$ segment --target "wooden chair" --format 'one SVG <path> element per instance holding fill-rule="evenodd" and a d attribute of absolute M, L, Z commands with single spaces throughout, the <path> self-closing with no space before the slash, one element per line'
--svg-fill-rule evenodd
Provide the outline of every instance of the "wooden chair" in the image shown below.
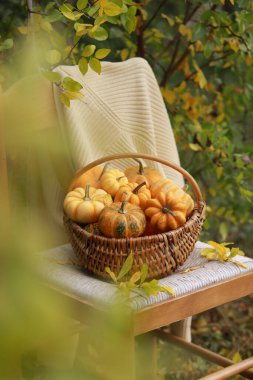
<path fill-rule="evenodd" d="M 157 338 L 175 344 L 216 364 L 226 368 L 202 379 L 213 380 L 225 379 L 229 376 L 239 373 L 249 379 L 253 379 L 253 373 L 247 370 L 253 366 L 253 357 L 236 364 L 221 356 L 176 336 L 167 333 L 164 327 L 191 316 L 251 294 L 253 290 L 253 261 L 248 260 L 248 270 L 239 269 L 222 280 L 215 280 L 190 292 L 186 292 L 174 298 L 169 298 L 158 301 L 154 299 L 138 309 L 133 309 L 129 313 L 127 333 L 124 338 L 129 348 L 125 362 L 126 371 L 122 370 L 121 379 L 131 380 L 136 379 L 135 354 L 135 339 L 138 339 L 140 345 L 148 347 L 142 360 L 146 375 L 145 380 L 156 379 L 155 355 Z M 56 273 L 67 270 L 63 266 L 57 267 L 57 263 L 47 262 L 48 255 L 60 255 L 64 252 L 71 256 L 71 250 L 68 245 L 58 247 L 44 253 L 46 272 L 50 268 L 50 275 L 45 282 L 45 286 L 67 305 L 72 318 L 85 324 L 87 323 L 87 316 L 105 314 L 105 309 L 98 302 L 72 289 L 70 285 L 64 287 Z M 0 145 L 0 182 L 2 192 L 5 196 L 5 205 L 8 205 L 8 180 L 6 154 L 3 143 Z M 72 276 L 75 271 L 78 276 L 83 275 L 78 268 L 67 266 Z M 216 264 L 225 268 L 227 264 Z M 67 282 L 68 275 L 64 271 Z M 192 271 L 185 275 L 191 276 Z M 180 276 L 179 273 L 172 276 Z"/>

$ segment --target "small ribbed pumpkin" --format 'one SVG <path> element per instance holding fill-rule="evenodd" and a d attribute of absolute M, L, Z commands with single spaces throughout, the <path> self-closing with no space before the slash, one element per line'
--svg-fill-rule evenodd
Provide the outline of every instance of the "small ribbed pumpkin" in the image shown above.
<path fill-rule="evenodd" d="M 150 224 L 155 228 L 163 232 L 175 229 L 181 226 L 186 222 L 187 212 L 188 207 L 186 203 L 182 201 L 180 197 L 176 197 L 173 191 L 166 193 L 161 192 L 157 194 L 156 198 L 147 201 L 146 206 L 145 214 L 150 218 Z"/>
<path fill-rule="evenodd" d="M 121 202 L 125 200 L 128 196 L 129 194 L 128 202 L 135 205 L 139 206 L 140 208 L 144 210 L 148 199 L 151 199 L 151 195 L 150 191 L 146 186 L 146 182 L 144 182 L 140 184 L 134 183 L 129 183 L 126 185 L 121 186 L 117 192 L 114 199 L 114 202 Z"/>
<path fill-rule="evenodd" d="M 117 169 L 112 169 L 105 171 L 100 180 L 102 190 L 103 189 L 112 196 L 114 197 L 118 190 L 119 190 L 120 186 L 128 184 L 128 180 L 124 173 Z"/>
<path fill-rule="evenodd" d="M 114 203 L 104 208 L 100 215 L 98 223 L 99 223 L 99 227 L 103 234 L 108 237 L 120 238 L 133 237 L 137 237 L 141 235 L 145 229 L 146 225 L 146 220 L 144 212 L 142 211 L 140 207 L 133 205 L 126 200 L 121 203 L 120 202 Z"/>
<path fill-rule="evenodd" d="M 128 179 L 129 182 L 134 183 L 141 184 L 139 183 L 146 182 L 147 189 L 148 188 L 154 183 L 163 178 L 162 174 L 158 171 L 152 168 L 146 167 L 144 169 L 144 167 L 141 161 L 137 159 L 134 160 L 138 162 L 139 166 L 131 167 L 130 167 L 125 170 L 125 174 Z"/>
<path fill-rule="evenodd" d="M 97 166 L 80 175 L 81 174 L 77 174 L 81 171 L 80 170 L 77 172 L 72 180 L 68 190 L 69 191 L 73 190 L 79 187 L 81 187 L 85 189 L 86 184 L 90 184 L 92 187 L 97 188 L 97 189 L 101 187 L 100 184 L 100 180 L 102 176 L 107 168 L 108 164 L 106 164 L 103 169 L 99 166 Z"/>
<path fill-rule="evenodd" d="M 162 192 L 166 193 L 172 190 L 172 191 L 176 190 L 180 188 L 178 184 L 172 180 L 167 178 L 163 178 L 158 181 L 152 184 L 152 185 L 150 188 L 152 198 L 156 197 L 157 194 L 162 191 Z"/>
<path fill-rule="evenodd" d="M 104 209 L 105 205 L 108 205 L 113 202 L 111 196 L 101 189 L 91 188 L 89 184 L 87 184 L 85 190 L 82 188 L 77 188 L 70 192 L 68 192 L 64 200 L 64 210 L 67 216 L 73 221 L 86 224 L 96 222 L 102 210 Z"/>
<path fill-rule="evenodd" d="M 180 197 L 182 202 L 186 203 L 187 207 L 187 216 L 190 214 L 194 207 L 194 202 L 191 196 L 188 194 L 173 181 L 174 180 L 168 179 L 162 179 L 152 185 L 150 189 L 152 197 L 153 198 L 155 198 L 159 192 L 162 192 L 166 194 L 169 193 L 173 193 L 175 198 L 179 199 Z"/>

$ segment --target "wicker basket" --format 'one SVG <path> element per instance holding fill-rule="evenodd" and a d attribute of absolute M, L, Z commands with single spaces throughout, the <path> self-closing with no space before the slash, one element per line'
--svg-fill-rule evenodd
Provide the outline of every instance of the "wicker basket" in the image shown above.
<path fill-rule="evenodd" d="M 187 221 L 183 226 L 171 231 L 150 236 L 146 236 L 134 238 L 109 238 L 102 236 L 92 234 L 83 229 L 80 225 L 72 221 L 64 214 L 64 224 L 67 230 L 71 244 L 75 253 L 79 259 L 83 267 L 92 273 L 100 277 L 107 279 L 109 275 L 104 271 L 107 266 L 116 274 L 118 274 L 127 256 L 132 252 L 134 259 L 132 270 L 130 274 L 140 269 L 143 263 L 147 263 L 149 269 L 148 274 L 148 278 L 161 278 L 170 274 L 183 264 L 193 250 L 201 230 L 204 218 L 205 205 L 199 187 L 193 178 L 188 172 L 174 164 L 164 160 L 149 155 L 132 153 L 125 153 L 105 157 L 97 160 L 91 163 L 78 172 L 79 175 L 98 165 L 115 159 L 130 158 L 140 158 L 154 161 L 163 164 L 176 170 L 182 174 L 192 187 L 195 194 L 196 200 L 194 209 Z"/>

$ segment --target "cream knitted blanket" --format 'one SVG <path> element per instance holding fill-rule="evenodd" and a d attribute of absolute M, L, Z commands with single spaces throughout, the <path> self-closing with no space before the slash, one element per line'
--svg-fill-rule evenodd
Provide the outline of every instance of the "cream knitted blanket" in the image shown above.
<path fill-rule="evenodd" d="M 68 76 L 82 84 L 83 99 L 72 101 L 70 108 L 64 107 L 60 104 L 58 88 L 53 89 L 59 119 L 68 142 L 71 162 L 74 171 L 82 167 L 86 164 L 105 155 L 127 152 L 137 152 L 149 154 L 180 164 L 176 145 L 169 118 L 155 77 L 149 65 L 143 58 L 133 58 L 120 63 L 102 62 L 102 72 L 100 76 L 91 70 L 84 76 L 80 73 L 78 66 L 60 66 L 56 69 L 63 77 Z M 160 171 L 172 178 L 182 186 L 183 180 L 180 174 L 170 169 L 151 162 L 146 162 L 148 166 L 159 167 Z M 57 208 L 54 213 L 59 216 L 60 223 L 63 194 L 59 186 Z M 111 164 L 122 169 L 128 165 L 136 165 L 132 160 L 122 162 L 115 162 Z"/>

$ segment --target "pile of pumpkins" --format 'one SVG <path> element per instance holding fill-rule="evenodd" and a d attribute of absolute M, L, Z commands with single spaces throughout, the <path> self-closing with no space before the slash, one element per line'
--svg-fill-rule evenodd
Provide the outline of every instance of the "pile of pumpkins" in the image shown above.
<path fill-rule="evenodd" d="M 166 178 L 158 171 L 152 168 L 146 167 L 144 168 L 141 161 L 137 160 L 139 166 L 129 167 L 123 172 L 117 169 L 109 169 L 107 164 L 102 168 L 99 166 L 95 167 L 73 179 L 68 192 L 64 200 L 64 212 L 71 220 L 80 224 L 87 232 L 98 235 L 114 238 L 134 237 L 151 235 L 176 229 L 184 224 L 195 206 L 192 197 L 176 184 L 173 180 Z"/>

